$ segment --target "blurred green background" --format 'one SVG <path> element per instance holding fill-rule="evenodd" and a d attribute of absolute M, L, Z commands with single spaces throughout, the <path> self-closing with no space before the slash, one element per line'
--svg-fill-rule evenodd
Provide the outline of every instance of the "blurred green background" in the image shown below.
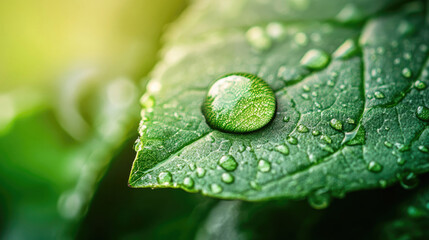
<path fill-rule="evenodd" d="M 143 93 L 148 73 L 159 58 L 159 50 L 162 46 L 162 32 L 190 4 L 184 0 L 78 0 L 70 1 L 42 0 L 34 1 L 0 1 L 0 239 L 345 239 L 415 239 L 422 239 L 428 235 L 429 222 L 419 210 L 429 199 L 428 189 L 429 177 L 422 178 L 420 187 L 409 192 L 397 186 L 384 190 L 363 191 L 350 194 L 344 199 L 334 201 L 329 208 L 321 211 L 313 209 L 304 201 L 288 201 L 282 200 L 259 203 L 216 200 L 178 190 L 131 189 L 127 187 L 128 175 L 135 155 L 133 145 L 139 120 L 139 96 Z"/>

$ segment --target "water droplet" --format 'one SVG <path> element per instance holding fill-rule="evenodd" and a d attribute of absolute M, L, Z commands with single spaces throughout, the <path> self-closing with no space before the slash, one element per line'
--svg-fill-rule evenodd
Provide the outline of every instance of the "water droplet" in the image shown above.
<path fill-rule="evenodd" d="M 398 160 L 396 161 L 398 165 L 402 166 L 403 165 L 405 164 L 406 160 L 400 157 L 396 159 Z"/>
<path fill-rule="evenodd" d="M 288 122 L 290 119 L 290 117 L 289 116 L 285 116 L 283 119 L 284 122 Z"/>
<path fill-rule="evenodd" d="M 379 184 L 381 188 L 386 188 L 387 186 L 387 181 L 383 179 L 381 179 L 380 181 L 379 179 Z"/>
<path fill-rule="evenodd" d="M 407 213 L 409 217 L 415 218 L 419 218 L 425 216 L 426 216 L 426 212 L 421 209 L 414 206 L 409 206 L 407 209 Z"/>
<path fill-rule="evenodd" d="M 225 155 L 220 158 L 219 163 L 220 166 L 227 171 L 233 171 L 237 168 L 238 164 L 235 160 L 231 155 Z"/>
<path fill-rule="evenodd" d="M 154 97 L 148 94 L 144 94 L 140 99 L 140 103 L 142 107 L 142 108 L 146 109 L 150 109 L 151 108 L 155 105 L 155 101 Z"/>
<path fill-rule="evenodd" d="M 367 168 L 369 171 L 377 173 L 381 171 L 382 171 L 382 165 L 375 161 L 370 161 L 367 167 Z"/>
<path fill-rule="evenodd" d="M 310 91 L 310 87 L 307 85 L 303 85 L 302 87 L 303 91 L 308 92 Z"/>
<path fill-rule="evenodd" d="M 405 189 L 410 189 L 414 188 L 418 185 L 419 181 L 419 180 L 416 175 L 412 172 L 408 171 L 405 172 L 397 175 L 398 178 L 402 187 Z"/>
<path fill-rule="evenodd" d="M 308 38 L 306 34 L 301 32 L 299 32 L 294 35 L 294 41 L 298 44 L 296 45 L 304 46 L 308 44 Z"/>
<path fill-rule="evenodd" d="M 195 163 L 190 163 L 189 166 L 190 170 L 193 171 L 197 168 L 196 167 Z"/>
<path fill-rule="evenodd" d="M 316 130 L 313 130 L 312 133 L 313 136 L 317 136 L 320 135 L 320 131 Z"/>
<path fill-rule="evenodd" d="M 330 125 L 331 127 L 339 131 L 341 131 L 343 128 L 342 122 L 341 121 L 334 118 L 332 120 L 331 118 Z"/>
<path fill-rule="evenodd" d="M 168 185 L 172 182 L 172 176 L 170 172 L 161 172 L 158 176 L 158 182 L 159 184 Z"/>
<path fill-rule="evenodd" d="M 319 144 L 319 146 L 320 146 L 322 150 L 332 153 L 334 153 L 334 149 L 331 147 L 325 144 Z"/>
<path fill-rule="evenodd" d="M 192 178 L 188 177 L 186 177 L 183 181 L 183 185 L 187 188 L 192 188 L 194 185 L 194 180 Z"/>
<path fill-rule="evenodd" d="M 218 184 L 211 184 L 210 187 L 211 191 L 215 194 L 221 193 L 223 190 L 223 188 Z"/>
<path fill-rule="evenodd" d="M 343 138 L 342 144 L 346 143 L 347 145 L 352 146 L 357 145 L 361 145 L 365 144 L 365 131 L 363 127 L 364 126 L 359 126 L 359 127 L 350 132 L 346 132 L 345 135 L 344 140 Z"/>
<path fill-rule="evenodd" d="M 258 170 L 262 172 L 269 172 L 271 168 L 271 167 L 270 163 L 264 160 L 260 160 L 258 163 Z"/>
<path fill-rule="evenodd" d="M 288 155 L 289 153 L 289 148 L 285 145 L 279 145 L 275 147 L 275 150 L 285 155 Z"/>
<path fill-rule="evenodd" d="M 206 170 L 200 167 L 199 166 L 196 170 L 196 173 L 199 178 L 201 178 L 205 176 Z"/>
<path fill-rule="evenodd" d="M 332 144 L 332 139 L 327 135 L 321 135 L 320 139 L 325 141 L 326 142 L 330 144 L 331 142 Z"/>
<path fill-rule="evenodd" d="M 374 97 L 378 99 L 383 99 L 385 97 L 383 93 L 379 91 L 377 91 L 374 93 Z"/>
<path fill-rule="evenodd" d="M 252 188 L 256 190 L 260 190 L 261 188 L 261 187 L 256 181 L 252 181 L 249 183 Z"/>
<path fill-rule="evenodd" d="M 408 21 L 401 21 L 398 26 L 397 29 L 398 33 L 404 36 L 408 36 L 413 34 L 414 33 L 416 29 L 414 25 Z"/>
<path fill-rule="evenodd" d="M 282 37 L 285 33 L 285 31 L 284 27 L 281 23 L 275 22 L 271 22 L 273 23 L 269 23 L 266 27 L 266 31 L 269 36 L 274 39 L 278 39 Z"/>
<path fill-rule="evenodd" d="M 288 142 L 293 145 L 295 145 L 299 142 L 298 141 L 295 137 L 291 136 L 288 136 L 287 138 L 287 142 Z"/>
<path fill-rule="evenodd" d="M 346 121 L 347 123 L 351 124 L 355 124 L 355 120 L 351 118 L 347 118 Z"/>
<path fill-rule="evenodd" d="M 234 177 L 229 173 L 223 173 L 221 177 L 221 180 L 224 182 L 229 184 L 233 182 L 234 181 Z"/>
<path fill-rule="evenodd" d="M 329 55 L 325 52 L 321 50 L 315 49 L 311 49 L 306 53 L 300 61 L 301 64 L 310 69 L 314 70 L 318 70 L 323 68 L 326 67 L 329 62 Z"/>
<path fill-rule="evenodd" d="M 272 44 L 272 42 L 270 36 L 266 33 L 262 27 L 257 26 L 249 29 L 246 33 L 246 38 L 249 44 L 253 47 L 258 50 L 266 50 L 270 48 Z"/>
<path fill-rule="evenodd" d="M 307 133 L 309 131 L 307 127 L 305 125 L 299 124 L 301 125 L 298 125 L 297 131 L 301 133 Z"/>
<path fill-rule="evenodd" d="M 418 80 L 414 83 L 414 87 L 419 90 L 424 90 L 427 86 L 423 81 L 419 80 Z"/>
<path fill-rule="evenodd" d="M 356 44 L 354 40 L 350 39 L 347 39 L 333 54 L 333 56 L 336 58 L 343 59 L 347 59 L 353 56 L 357 53 L 358 49 Z"/>
<path fill-rule="evenodd" d="M 416 115 L 420 120 L 425 121 L 429 121 L 429 108 L 428 108 L 424 106 L 420 106 L 417 108 Z"/>
<path fill-rule="evenodd" d="M 412 73 L 410 69 L 408 68 L 403 68 L 402 71 L 402 76 L 406 78 L 410 78 L 412 77 Z"/>
<path fill-rule="evenodd" d="M 418 150 L 419 150 L 424 153 L 428 153 L 429 151 L 429 150 L 426 146 L 422 145 L 420 145 L 419 147 L 418 145 Z"/>
<path fill-rule="evenodd" d="M 312 207 L 315 209 L 324 209 L 328 207 L 331 201 L 331 197 L 327 191 L 325 190 L 319 190 L 314 193 L 310 194 L 308 198 L 308 201 L 311 207 Z"/>
<path fill-rule="evenodd" d="M 251 74 L 239 73 L 234 73 L 222 77 L 213 84 L 208 93 L 202 108 L 203 113 L 207 122 L 212 128 L 227 132 L 238 133 L 251 132 L 259 129 L 269 123 L 274 115 L 276 107 L 276 102 L 273 90 L 261 79 Z"/>
<path fill-rule="evenodd" d="M 303 93 L 302 95 L 301 93 L 302 98 L 306 100 L 310 99 L 309 98 L 309 95 L 307 93 Z"/>
<path fill-rule="evenodd" d="M 385 141 L 384 144 L 386 147 L 390 148 L 394 145 L 393 144 L 387 141 Z"/>
<path fill-rule="evenodd" d="M 364 18 L 364 16 L 360 9 L 355 6 L 357 5 L 352 4 L 348 4 L 337 14 L 336 18 L 339 22 L 346 23 L 352 23 L 357 22 Z"/>
<path fill-rule="evenodd" d="M 134 143 L 133 147 L 136 152 L 138 152 L 141 148 L 141 144 L 142 146 L 141 141 L 139 137 Z"/>

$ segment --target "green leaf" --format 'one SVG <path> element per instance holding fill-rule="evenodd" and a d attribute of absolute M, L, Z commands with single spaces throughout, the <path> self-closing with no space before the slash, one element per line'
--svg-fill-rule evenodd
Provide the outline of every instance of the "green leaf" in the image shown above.
<path fill-rule="evenodd" d="M 260 200 L 283 197 L 290 198 L 308 197 L 317 207 L 324 207 L 331 196 L 342 197 L 346 192 L 388 186 L 399 180 L 408 173 L 420 174 L 429 171 L 429 155 L 426 150 L 429 146 L 428 120 L 417 116 L 417 108 L 429 107 L 429 88 L 420 86 L 429 84 L 428 61 L 429 22 L 424 2 L 362 1 L 355 3 L 347 1 L 275 1 L 268 4 L 257 1 L 225 1 L 221 4 L 205 1 L 195 3 L 171 32 L 164 57 L 154 70 L 143 103 L 142 120 L 139 130 L 141 136 L 136 148 L 138 152 L 130 176 L 129 185 L 133 187 L 181 188 L 211 196 L 233 199 Z M 276 93 L 277 111 L 273 120 L 265 127 L 249 134 L 230 134 L 211 129 L 206 123 L 200 109 L 208 89 L 218 77 L 234 72 L 244 72 L 254 74 L 265 80 Z M 218 164 L 222 156 L 231 156 L 238 164 L 235 170 L 227 171 Z"/>

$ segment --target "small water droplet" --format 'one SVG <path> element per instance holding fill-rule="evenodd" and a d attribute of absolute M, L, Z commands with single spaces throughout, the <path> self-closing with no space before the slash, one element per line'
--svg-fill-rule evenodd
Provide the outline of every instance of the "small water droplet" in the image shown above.
<path fill-rule="evenodd" d="M 229 184 L 233 182 L 234 181 L 234 177 L 229 173 L 223 173 L 221 177 L 221 180 L 226 183 Z"/>
<path fill-rule="evenodd" d="M 331 197 L 327 191 L 323 190 L 320 190 L 313 193 L 308 196 L 308 201 L 311 207 L 312 207 L 315 209 L 324 209 L 328 207 L 331 201 Z"/>
<path fill-rule="evenodd" d="M 398 26 L 397 29 L 398 33 L 404 36 L 408 36 L 413 34 L 414 33 L 416 29 L 414 25 L 408 21 L 401 21 Z"/>
<path fill-rule="evenodd" d="M 346 23 L 353 23 L 359 21 L 364 18 L 364 16 L 360 9 L 355 5 L 350 3 L 351 4 L 347 4 L 337 15 L 336 18 L 339 22 Z"/>
<path fill-rule="evenodd" d="M 419 218 L 425 216 L 426 216 L 426 212 L 421 209 L 414 206 L 409 206 L 407 209 L 407 213 L 409 217 L 414 218 Z"/>
<path fill-rule="evenodd" d="M 347 118 L 346 121 L 348 124 L 353 124 L 354 125 L 355 124 L 355 120 L 351 118 Z"/>
<path fill-rule="evenodd" d="M 352 146 L 357 145 L 361 145 L 365 144 L 365 131 L 363 127 L 364 126 L 359 126 L 359 127 L 350 132 L 346 132 L 345 135 L 344 140 L 343 138 L 342 144 L 346 143 L 347 145 Z"/>
<path fill-rule="evenodd" d="M 343 128 L 342 122 L 341 121 L 334 118 L 332 120 L 331 118 L 330 125 L 331 127 L 339 131 L 341 131 Z"/>
<path fill-rule="evenodd" d="M 397 176 L 400 182 L 401 186 L 405 189 L 411 189 L 415 188 L 418 184 L 419 183 L 419 179 L 417 177 L 414 173 L 410 171 L 406 171 L 406 172 L 399 174 Z"/>
<path fill-rule="evenodd" d="M 302 46 L 304 46 L 308 44 L 308 38 L 306 34 L 301 32 L 299 32 L 294 35 L 294 41 L 295 41 L 297 45 Z"/>
<path fill-rule="evenodd" d="M 379 91 L 377 91 L 374 93 L 374 97 L 378 99 L 383 99 L 385 97 L 383 93 Z"/>
<path fill-rule="evenodd" d="M 136 152 L 138 152 L 141 148 L 141 144 L 142 146 L 141 141 L 139 137 L 134 143 L 133 147 Z"/>
<path fill-rule="evenodd" d="M 265 172 L 269 172 L 271 169 L 271 164 L 268 162 L 264 160 L 260 160 L 258 163 L 258 170 L 265 173 Z"/>
<path fill-rule="evenodd" d="M 190 163 L 189 166 L 190 170 L 193 171 L 197 168 L 196 167 L 195 163 Z"/>
<path fill-rule="evenodd" d="M 246 32 L 246 38 L 249 44 L 254 48 L 258 50 L 266 50 L 270 48 L 272 44 L 272 42 L 270 36 L 266 33 L 262 27 L 256 26 L 251 28 Z"/>
<path fill-rule="evenodd" d="M 223 188 L 218 184 L 211 184 L 210 187 L 211 191 L 215 194 L 221 193 L 223 190 Z"/>
<path fill-rule="evenodd" d="M 295 137 L 291 136 L 288 136 L 287 138 L 287 142 L 288 142 L 293 145 L 295 145 L 299 142 L 298 141 Z"/>
<path fill-rule="evenodd" d="M 310 87 L 307 85 L 303 85 L 302 87 L 303 91 L 308 92 L 310 91 Z"/>
<path fill-rule="evenodd" d="M 297 131 L 301 133 L 307 133 L 309 131 L 307 127 L 305 125 L 299 124 L 301 125 L 298 125 Z"/>
<path fill-rule="evenodd" d="M 279 145 L 275 147 L 275 150 L 285 155 L 288 155 L 289 153 L 289 147 L 288 149 L 287 145 L 282 145 L 284 144 L 280 145 Z"/>
<path fill-rule="evenodd" d="M 148 94 L 144 94 L 140 99 L 140 103 L 142 107 L 142 108 L 146 109 L 150 109 L 151 108 L 155 105 L 155 101 L 154 97 Z"/>
<path fill-rule="evenodd" d="M 375 161 L 372 161 L 368 164 L 367 168 L 369 171 L 377 173 L 382 171 L 382 165 Z"/>
<path fill-rule="evenodd" d="M 266 31 L 269 36 L 274 39 L 278 39 L 284 36 L 285 32 L 284 26 L 280 23 L 276 22 L 270 22 L 266 27 Z"/>
<path fill-rule="evenodd" d="M 423 90 L 428 86 L 425 84 L 426 83 L 420 80 L 418 80 L 414 83 L 414 87 L 418 90 Z"/>
<path fill-rule="evenodd" d="M 396 159 L 398 160 L 396 161 L 398 165 L 402 166 L 403 165 L 405 164 L 406 160 L 403 158 L 400 157 Z"/>
<path fill-rule="evenodd" d="M 256 181 L 252 181 L 249 183 L 252 188 L 256 190 L 260 190 L 261 188 L 261 187 Z"/>
<path fill-rule="evenodd" d="M 410 69 L 408 68 L 403 68 L 402 71 L 402 76 L 406 78 L 410 78 L 412 77 L 412 73 Z"/>
<path fill-rule="evenodd" d="M 383 179 L 381 179 L 380 181 L 379 179 L 379 184 L 381 188 L 386 188 L 387 186 L 387 181 Z"/>
<path fill-rule="evenodd" d="M 276 107 L 276 102 L 274 93 L 270 86 L 260 78 L 252 74 L 240 73 L 233 73 L 222 77 L 212 85 L 207 95 L 204 103 L 202 107 L 202 111 L 208 124 L 215 129 L 227 132 L 238 133 L 243 133 L 258 130 L 270 122 L 274 115 Z"/>
<path fill-rule="evenodd" d="M 332 144 L 332 139 L 327 135 L 321 135 L 320 139 L 325 141 L 325 142 L 330 144 L 331 142 Z"/>
<path fill-rule="evenodd" d="M 289 116 L 285 116 L 283 119 L 284 122 L 289 122 L 290 118 Z"/>
<path fill-rule="evenodd" d="M 386 147 L 390 148 L 394 145 L 393 144 L 387 141 L 385 141 L 384 144 Z"/>
<path fill-rule="evenodd" d="M 187 188 L 192 188 L 194 185 L 194 180 L 192 178 L 188 177 L 186 177 L 183 181 L 183 185 Z"/>
<path fill-rule="evenodd" d="M 317 136 L 320 135 L 320 131 L 316 130 L 313 130 L 312 133 L 313 136 Z"/>
<path fill-rule="evenodd" d="M 219 163 L 220 166 L 227 171 L 233 171 L 237 168 L 238 164 L 235 160 L 231 155 L 225 155 L 220 158 Z"/>
<path fill-rule="evenodd" d="M 418 145 L 418 150 L 424 153 L 428 153 L 429 151 L 428 147 L 424 146 L 425 145 L 420 145 L 419 147 Z"/>
<path fill-rule="evenodd" d="M 170 172 L 161 172 L 158 176 L 158 182 L 159 184 L 168 185 L 172 182 L 172 176 Z"/>
<path fill-rule="evenodd" d="M 358 49 L 356 44 L 354 40 L 350 39 L 347 39 L 333 54 L 333 56 L 336 58 L 343 59 L 347 59 L 353 56 L 357 53 Z"/>
<path fill-rule="evenodd" d="M 429 121 L 429 108 L 428 108 L 424 106 L 418 106 L 416 113 L 417 118 L 418 118 L 423 121 Z"/>
<path fill-rule="evenodd" d="M 201 178 L 205 176 L 206 170 L 203 168 L 199 167 L 196 169 L 196 173 L 199 178 Z"/>
<path fill-rule="evenodd" d="M 320 144 L 318 145 L 322 148 L 321 149 L 330 153 L 334 153 L 334 149 L 331 147 L 325 144 Z"/>
<path fill-rule="evenodd" d="M 329 55 L 325 52 L 321 50 L 315 49 L 311 49 L 306 53 L 300 61 L 301 64 L 310 69 L 314 70 L 318 70 L 326 67 L 329 62 Z"/>
<path fill-rule="evenodd" d="M 303 93 L 302 95 L 301 93 L 301 97 L 306 100 L 310 99 L 309 98 L 309 95 L 307 93 Z"/>

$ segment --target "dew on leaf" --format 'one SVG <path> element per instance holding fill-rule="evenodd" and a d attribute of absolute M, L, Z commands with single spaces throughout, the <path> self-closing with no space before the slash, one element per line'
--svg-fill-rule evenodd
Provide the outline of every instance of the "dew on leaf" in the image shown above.
<path fill-rule="evenodd" d="M 418 118 L 423 121 L 429 121 L 429 108 L 428 108 L 424 106 L 418 106 L 416 113 L 417 118 Z"/>
<path fill-rule="evenodd" d="M 208 93 L 205 101 L 202 107 L 202 111 L 205 117 L 206 121 L 212 128 L 227 132 L 236 133 L 243 133 L 258 130 L 270 122 L 274 115 L 276 107 L 276 101 L 274 93 L 270 86 L 260 78 L 251 74 L 241 73 L 233 73 L 220 78 L 211 87 Z"/>
<path fill-rule="evenodd" d="M 408 21 L 401 21 L 398 26 L 397 28 L 397 32 L 402 35 L 404 36 L 408 36 L 413 34 L 416 30 L 415 25 L 411 23 Z"/>
<path fill-rule="evenodd" d="M 315 209 L 324 209 L 328 207 L 331 201 L 331 197 L 328 192 L 322 190 L 321 192 L 320 190 L 313 193 L 308 196 L 308 202 L 312 208 L 313 207 Z"/>
<path fill-rule="evenodd" d="M 390 148 L 394 145 L 393 144 L 387 141 L 385 141 L 384 144 L 386 147 Z"/>
<path fill-rule="evenodd" d="M 423 210 L 414 206 L 409 206 L 407 209 L 407 213 L 409 217 L 414 218 L 419 218 L 425 216 L 426 216 L 426 212 Z"/>
<path fill-rule="evenodd" d="M 196 167 L 195 163 L 190 163 L 189 166 L 190 170 L 193 171 L 197 168 Z"/>
<path fill-rule="evenodd" d="M 370 163 L 369 161 L 367 168 L 369 171 L 377 173 L 378 172 L 382 171 L 382 167 L 383 169 L 382 165 L 375 161 L 371 161 Z"/>
<path fill-rule="evenodd" d="M 275 22 L 270 22 L 266 27 L 266 32 L 268 35 L 270 37 L 274 39 L 278 39 L 282 37 L 285 33 L 285 31 L 284 27 L 281 23 Z"/>
<path fill-rule="evenodd" d="M 308 44 L 308 38 L 306 34 L 301 32 L 299 32 L 294 35 L 294 41 L 295 41 L 297 45 L 302 46 L 304 46 Z"/>
<path fill-rule="evenodd" d="M 331 142 L 332 144 L 332 139 L 327 135 L 321 135 L 320 139 L 325 141 L 325 142 L 330 144 Z"/>
<path fill-rule="evenodd" d="M 260 160 L 258 163 L 258 170 L 262 172 L 269 172 L 271 169 L 271 164 L 268 162 L 264 160 Z"/>
<path fill-rule="evenodd" d="M 428 147 L 424 146 L 425 145 L 420 145 L 419 147 L 418 145 L 418 150 L 424 153 L 428 153 L 429 151 Z"/>
<path fill-rule="evenodd" d="M 287 138 L 287 142 L 288 142 L 293 145 L 295 145 L 299 142 L 298 141 L 295 137 L 291 136 L 288 136 Z"/>
<path fill-rule="evenodd" d="M 194 180 L 192 178 L 188 177 L 186 177 L 183 181 L 183 185 L 188 188 L 192 188 L 194 185 Z"/>
<path fill-rule="evenodd" d="M 148 94 L 144 94 L 140 99 L 140 103 L 142 108 L 147 109 L 148 109 L 152 108 L 155 104 L 155 100 L 153 96 Z"/>
<path fill-rule="evenodd" d="M 301 97 L 306 100 L 310 99 L 309 98 L 309 95 L 307 93 L 303 93 L 302 95 L 301 93 Z"/>
<path fill-rule="evenodd" d="M 289 116 L 285 116 L 283 119 L 284 122 L 289 122 L 290 118 Z"/>
<path fill-rule="evenodd" d="M 355 124 L 355 120 L 351 118 L 347 118 L 346 121 L 348 124 Z"/>
<path fill-rule="evenodd" d="M 414 83 L 414 87 L 418 90 L 423 90 L 427 87 L 426 83 L 420 80 L 418 80 Z"/>
<path fill-rule="evenodd" d="M 343 59 L 347 59 L 353 56 L 357 53 L 358 49 L 358 48 L 354 40 L 350 39 L 347 39 L 333 54 L 334 58 Z"/>
<path fill-rule="evenodd" d="M 215 194 L 221 193 L 223 190 L 223 188 L 218 184 L 211 184 L 210 187 L 211 191 Z"/>
<path fill-rule="evenodd" d="M 313 136 L 317 136 L 320 135 L 320 131 L 316 130 L 313 130 L 312 133 Z"/>
<path fill-rule="evenodd" d="M 307 127 L 305 125 L 299 124 L 301 125 L 298 125 L 297 131 L 301 133 L 307 133 L 309 131 Z"/>
<path fill-rule="evenodd" d="M 223 173 L 221 177 L 221 180 L 224 182 L 229 184 L 233 182 L 234 181 L 234 177 L 229 173 Z"/>
<path fill-rule="evenodd" d="M 346 144 L 351 146 L 356 145 L 363 145 L 365 142 L 365 131 L 363 127 L 361 126 L 359 126 L 359 127 L 350 132 L 346 132 L 344 138 L 342 142 L 342 144 L 346 143 Z"/>
<path fill-rule="evenodd" d="M 324 144 L 319 144 L 319 145 L 321 148 L 323 150 L 330 153 L 334 153 L 334 149 L 328 145 Z"/>
<path fill-rule="evenodd" d="M 257 26 L 250 28 L 246 33 L 246 38 L 249 44 L 254 48 L 258 50 L 266 50 L 270 48 L 272 44 L 272 41 L 269 35 L 265 32 L 263 28 L 258 26 Z"/>
<path fill-rule="evenodd" d="M 280 145 L 279 145 L 275 147 L 275 150 L 285 155 L 288 155 L 289 153 L 289 147 L 288 149 L 287 145 L 282 145 L 284 144 Z"/>
<path fill-rule="evenodd" d="M 137 152 L 141 149 L 141 145 L 142 145 L 140 138 L 136 139 L 135 143 L 134 141 L 133 149 Z"/>
<path fill-rule="evenodd" d="M 161 172 L 158 176 L 158 183 L 161 184 L 167 185 L 171 183 L 172 181 L 172 176 L 170 172 Z"/>
<path fill-rule="evenodd" d="M 305 54 L 300 61 L 301 64 L 306 67 L 313 70 L 318 70 L 323 68 L 326 67 L 329 62 L 329 55 L 325 52 L 321 50 L 316 49 L 312 49 L 305 53 Z"/>
<path fill-rule="evenodd" d="M 383 179 L 381 179 L 380 181 L 379 179 L 379 184 L 381 188 L 386 188 L 387 186 L 387 181 Z"/>
<path fill-rule="evenodd" d="M 374 94 L 374 97 L 378 99 L 383 99 L 385 96 L 382 92 L 378 91 L 377 90 Z"/>
<path fill-rule="evenodd" d="M 337 21 L 344 23 L 351 23 L 356 22 L 362 19 L 363 17 L 363 15 L 361 11 L 356 5 L 352 4 L 347 4 L 337 15 L 336 17 L 335 17 Z"/>
<path fill-rule="evenodd" d="M 405 164 L 406 160 L 403 158 L 400 157 L 396 159 L 398 160 L 396 161 L 398 165 L 402 166 L 403 165 Z"/>
<path fill-rule="evenodd" d="M 412 77 L 412 73 L 410 69 L 408 68 L 403 68 L 401 74 L 402 72 L 402 76 L 406 78 L 410 78 Z"/>
<path fill-rule="evenodd" d="M 307 85 L 303 85 L 302 87 L 303 91 L 308 92 L 310 91 L 310 87 Z"/>
<path fill-rule="evenodd" d="M 225 155 L 220 158 L 219 163 L 220 166 L 227 171 L 233 171 L 237 168 L 238 164 L 234 158 L 230 155 Z"/>
<path fill-rule="evenodd" d="M 339 131 L 341 131 L 343 128 L 342 122 L 340 120 L 333 118 L 332 120 L 331 118 L 330 125 L 331 127 Z"/>
<path fill-rule="evenodd" d="M 196 169 L 196 173 L 199 178 L 201 178 L 205 176 L 206 170 L 203 168 L 199 167 Z"/>
<path fill-rule="evenodd" d="M 406 171 L 406 172 L 399 174 L 397 176 L 400 182 L 401 186 L 405 189 L 412 189 L 416 187 L 418 185 L 419 181 L 416 174 L 410 171 Z"/>
<path fill-rule="evenodd" d="M 249 183 L 252 188 L 256 190 L 260 190 L 261 188 L 261 186 L 255 181 L 250 181 L 250 183 Z"/>

